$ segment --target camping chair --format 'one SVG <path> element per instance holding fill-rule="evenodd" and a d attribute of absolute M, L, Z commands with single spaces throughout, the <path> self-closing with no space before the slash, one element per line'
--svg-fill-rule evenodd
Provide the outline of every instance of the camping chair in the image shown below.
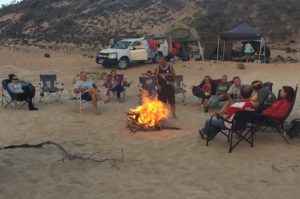
<path fill-rule="evenodd" d="M 1 101 L 2 107 L 6 108 L 13 103 L 15 107 L 15 109 L 20 109 L 26 104 L 27 104 L 26 98 L 22 95 L 19 95 L 11 92 L 7 87 L 7 86 L 10 82 L 10 80 L 6 79 L 2 81 L 2 87 L 1 92 L 2 90 L 1 97 L 2 98 Z"/>
<path fill-rule="evenodd" d="M 251 147 L 253 147 L 254 140 L 253 138 L 255 131 L 254 132 L 255 129 L 253 125 L 249 124 L 245 125 L 247 126 L 243 128 L 237 128 L 237 126 L 235 120 L 235 116 L 232 121 L 229 121 L 223 118 L 224 117 L 219 117 L 216 115 L 212 115 L 210 121 L 210 128 L 212 128 L 212 120 L 215 118 L 225 120 L 223 121 L 231 124 L 231 128 L 221 130 L 213 136 L 206 139 L 206 146 L 208 146 L 209 142 L 220 133 L 226 137 L 229 144 L 229 153 L 231 153 L 234 148 L 243 140 L 250 144 Z M 234 133 L 239 136 L 239 137 L 238 141 L 234 143 L 233 140 L 233 135 Z"/>
<path fill-rule="evenodd" d="M 55 75 L 40 75 L 40 84 L 39 82 L 40 88 L 40 101 L 44 100 L 44 103 L 46 97 L 54 96 L 57 102 L 60 99 L 62 94 L 64 90 L 63 86 L 65 85 L 57 82 L 57 76 Z"/>
<path fill-rule="evenodd" d="M 182 94 L 182 102 L 185 106 L 186 102 L 186 84 L 183 83 L 183 75 L 177 75 L 175 78 L 175 95 L 180 94 Z"/>
<path fill-rule="evenodd" d="M 250 133 L 252 137 L 250 137 L 252 141 L 249 141 L 249 136 L 247 139 L 246 135 L 242 136 L 240 133 L 240 132 L 233 130 L 231 134 L 236 133 L 239 137 L 238 141 L 234 144 L 232 142 L 232 137 L 231 140 L 231 145 L 233 146 L 231 150 L 235 147 L 242 141 L 246 141 L 252 145 L 253 147 L 253 136 L 256 132 L 257 131 L 256 128 L 257 126 L 261 126 L 269 128 L 271 128 L 274 132 L 279 134 L 284 141 L 288 144 L 290 143 L 284 135 L 287 131 L 286 126 L 287 126 L 287 122 L 286 121 L 293 109 L 295 103 L 298 90 L 298 84 L 295 89 L 295 96 L 289 109 L 287 113 L 280 124 L 277 124 L 270 120 L 266 121 L 256 122 L 251 124 L 247 124 L 248 129 L 250 126 Z M 238 114 L 237 112 L 236 116 Z"/>
<path fill-rule="evenodd" d="M 123 85 L 123 89 L 124 89 L 121 93 L 121 98 L 122 96 L 124 100 L 125 99 L 126 93 L 126 87 L 129 87 L 129 83 L 128 85 L 127 81 L 124 81 L 124 76 L 123 74 L 119 74 L 117 75 L 119 80 L 121 81 Z M 107 96 L 111 97 L 110 94 L 110 89 L 111 91 L 110 85 L 106 84 L 104 84 L 104 86 L 107 90 L 107 93 L 106 91 Z M 115 94 L 114 95 L 115 97 Z"/>
<path fill-rule="evenodd" d="M 271 92 L 273 89 L 273 83 L 271 82 L 265 82 L 264 84 L 263 82 L 263 87 L 265 87 L 269 89 Z"/>
<path fill-rule="evenodd" d="M 208 146 L 209 142 L 214 139 L 216 135 L 218 135 L 220 133 L 224 135 L 226 138 L 227 136 L 227 139 L 229 144 L 230 133 L 231 129 L 224 129 L 226 130 L 222 130 L 218 132 L 218 133 L 211 137 L 208 137 L 206 140 L 206 146 Z M 214 118 L 219 119 L 225 120 L 223 121 L 225 122 L 226 120 L 222 117 L 218 117 L 218 116 L 214 114 L 211 116 L 209 130 L 210 128 L 209 132 L 211 130 L 212 126 L 212 121 Z M 228 121 L 230 124 L 231 122 Z"/>

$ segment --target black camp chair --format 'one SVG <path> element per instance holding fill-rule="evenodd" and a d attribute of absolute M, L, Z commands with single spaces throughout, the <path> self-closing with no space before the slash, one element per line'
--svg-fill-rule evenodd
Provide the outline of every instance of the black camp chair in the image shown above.
<path fill-rule="evenodd" d="M 247 137 L 247 135 L 242 135 L 241 132 L 234 130 L 233 131 L 232 129 L 230 142 L 232 147 L 231 148 L 230 153 L 232 150 L 232 149 L 236 147 L 241 141 L 245 141 L 249 143 L 253 146 L 253 137 L 256 132 L 257 132 L 256 128 L 257 126 L 271 128 L 274 132 L 279 134 L 284 141 L 288 144 L 289 144 L 289 142 L 285 136 L 284 133 L 285 135 L 287 131 L 286 127 L 287 125 L 287 121 L 286 121 L 293 109 L 295 103 L 298 90 L 298 84 L 295 88 L 295 96 L 289 109 L 287 113 L 280 124 L 276 124 L 272 121 L 271 120 L 256 122 L 251 124 L 247 124 L 247 127 L 250 127 L 250 131 L 247 133 L 250 134 L 250 137 Z M 232 134 L 237 134 L 239 138 L 236 143 L 233 143 L 232 140 Z M 237 112 L 235 116 L 236 117 L 239 117 L 239 112 Z M 235 122 L 235 118 L 234 118 L 233 122 Z M 248 139 L 251 138 L 251 140 Z"/>
<path fill-rule="evenodd" d="M 2 81 L 1 97 L 1 101 L 2 107 L 7 108 L 9 105 L 14 104 L 15 109 L 20 109 L 25 105 L 27 104 L 26 98 L 24 95 L 16 94 L 10 91 L 7 87 L 10 82 L 12 82 L 8 79 L 6 79 Z"/>
<path fill-rule="evenodd" d="M 40 98 L 41 96 L 40 101 L 42 101 L 42 98 L 45 103 L 45 98 L 52 96 L 54 96 L 57 102 L 60 99 L 62 94 L 64 90 L 63 85 L 64 87 L 64 84 L 57 82 L 57 76 L 55 75 L 40 75 Z"/>
<path fill-rule="evenodd" d="M 224 129 L 220 131 L 216 134 L 210 137 L 208 135 L 208 138 L 206 140 L 206 146 L 208 146 L 210 141 L 212 140 L 220 133 L 226 137 L 227 137 L 228 142 L 229 144 L 229 141 L 231 129 Z M 209 128 L 210 128 L 209 132 L 211 131 L 212 125 L 212 120 L 217 119 L 221 119 L 227 122 L 231 123 L 231 122 L 226 120 L 222 117 L 218 116 L 220 115 L 213 114 L 211 117 L 210 121 L 210 125 Z"/>
<path fill-rule="evenodd" d="M 182 96 L 182 102 L 185 106 L 186 102 L 186 84 L 184 84 L 183 79 L 183 75 L 177 75 L 175 78 L 175 94 L 178 95 L 176 94 L 181 94 Z"/>
<path fill-rule="evenodd" d="M 211 119 L 210 120 L 210 128 L 212 128 L 212 124 L 211 126 L 212 121 L 214 118 L 221 119 L 225 122 L 231 124 L 231 128 L 221 130 L 216 134 L 206 139 L 206 146 L 208 146 L 209 142 L 213 139 L 220 133 L 226 137 L 229 144 L 229 153 L 231 153 L 234 148 L 242 141 L 245 141 L 250 144 L 251 147 L 253 147 L 254 139 L 253 139 L 255 131 L 255 126 L 248 124 L 245 127 L 241 128 L 237 128 L 237 126 L 235 120 L 236 114 L 231 122 L 217 115 L 212 115 Z M 238 142 L 233 142 L 233 134 L 237 134 L 239 137 L 237 141 Z"/>

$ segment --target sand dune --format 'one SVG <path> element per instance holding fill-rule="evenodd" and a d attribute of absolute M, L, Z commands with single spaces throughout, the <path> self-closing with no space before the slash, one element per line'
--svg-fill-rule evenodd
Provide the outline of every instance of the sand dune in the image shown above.
<path fill-rule="evenodd" d="M 118 157 L 120 148 L 124 149 L 125 161 L 116 168 L 108 164 L 98 164 L 90 162 L 74 161 L 66 161 L 51 169 L 52 164 L 62 156 L 56 148 L 49 146 L 42 149 L 8 150 L 0 152 L 0 198 L 33 199 L 68 198 L 73 199 L 86 198 L 90 199 L 103 198 L 190 198 L 237 198 L 273 198 L 296 198 L 300 193 L 298 188 L 300 183 L 300 159 L 299 155 L 300 143 L 298 139 L 291 140 L 291 145 L 287 145 L 278 135 L 268 132 L 258 133 L 255 139 L 255 147 L 251 148 L 245 144 L 241 144 L 232 154 L 228 154 L 228 146 L 224 137 L 218 136 L 207 148 L 196 132 L 210 115 L 203 113 L 198 102 L 188 90 L 187 106 L 177 103 L 178 120 L 170 119 L 169 123 L 183 129 L 179 131 L 164 130 L 159 132 L 151 132 L 131 134 L 126 125 L 126 113 L 130 108 L 138 105 L 137 86 L 139 74 L 149 69 L 154 69 L 155 65 L 135 66 L 123 72 L 129 81 L 133 81 L 132 85 L 127 91 L 126 101 L 122 103 L 113 101 L 105 105 L 101 104 L 102 115 L 98 116 L 94 115 L 90 106 L 86 106 L 81 114 L 68 99 L 72 94 L 72 79 L 77 72 L 84 70 L 90 72 L 110 72 L 95 64 L 93 59 L 84 58 L 79 55 L 71 55 L 51 53 L 51 59 L 43 58 L 43 52 L 12 52 L 1 48 L 0 53 L 0 78 L 4 79 L 9 72 L 17 73 L 21 78 L 38 83 L 40 73 L 55 73 L 65 85 L 66 91 L 63 95 L 62 102 L 37 103 L 40 111 L 30 113 L 26 110 L 0 109 L 0 145 L 28 143 L 34 144 L 48 140 L 54 140 L 73 152 L 88 153 L 99 152 L 112 152 L 109 156 Z M 183 74 L 188 88 L 192 85 L 199 83 L 204 75 L 208 74 L 215 78 L 227 73 L 230 78 L 238 74 L 246 84 L 256 79 L 274 82 L 274 88 L 275 92 L 284 84 L 295 86 L 299 81 L 300 72 L 298 64 L 273 64 L 265 65 L 252 63 L 246 64 L 246 70 L 237 70 L 235 63 L 227 62 L 220 63 L 214 62 L 185 62 L 174 64 L 177 74 Z M 300 117 L 299 95 L 295 109 L 291 115 L 290 119 Z"/>

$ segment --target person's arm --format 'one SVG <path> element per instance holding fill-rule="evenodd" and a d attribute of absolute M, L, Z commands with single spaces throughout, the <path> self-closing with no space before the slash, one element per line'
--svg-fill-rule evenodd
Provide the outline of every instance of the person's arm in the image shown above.
<path fill-rule="evenodd" d="M 12 92 L 12 93 L 19 94 L 23 93 L 24 91 L 21 89 L 17 89 L 14 85 L 13 83 L 9 83 L 7 86 L 8 90 Z"/>
<path fill-rule="evenodd" d="M 283 119 L 287 113 L 290 107 L 290 103 L 287 102 L 282 100 L 281 102 L 278 102 L 278 104 L 275 104 L 269 108 L 263 111 L 263 115 L 267 116 L 267 117 L 279 119 Z"/>
<path fill-rule="evenodd" d="M 230 101 L 234 100 L 232 98 L 233 91 L 234 89 L 233 85 L 231 86 L 230 87 L 227 92 L 227 96 Z"/>
<path fill-rule="evenodd" d="M 171 73 L 173 77 L 172 80 L 173 80 L 172 83 L 175 83 L 176 79 L 176 74 L 173 66 L 171 64 L 170 68 L 171 66 Z"/>
<path fill-rule="evenodd" d="M 74 86 L 74 91 L 75 93 L 82 92 L 86 91 L 88 88 L 87 87 L 83 87 L 80 82 L 76 82 Z"/>
<path fill-rule="evenodd" d="M 158 91 L 159 90 L 161 89 L 159 85 L 158 84 L 158 79 L 159 71 L 159 67 L 156 67 L 154 73 L 154 82 L 155 80 L 154 84 L 156 85 Z"/>

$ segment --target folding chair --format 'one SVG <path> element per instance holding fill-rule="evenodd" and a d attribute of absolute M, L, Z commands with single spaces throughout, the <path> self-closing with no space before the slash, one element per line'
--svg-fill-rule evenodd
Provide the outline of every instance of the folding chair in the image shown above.
<path fill-rule="evenodd" d="M 175 95 L 180 94 L 182 94 L 182 102 L 185 106 L 186 102 L 186 84 L 184 84 L 183 79 L 183 75 L 177 75 L 175 78 Z"/>
<path fill-rule="evenodd" d="M 243 140 L 249 143 L 252 148 L 253 146 L 254 141 L 253 137 L 255 132 L 254 130 L 254 126 L 250 125 L 252 124 L 247 124 L 247 126 L 243 128 L 237 128 L 237 126 L 235 120 L 235 116 L 232 121 L 229 121 L 223 118 L 224 117 L 219 117 L 215 115 L 212 115 L 210 121 L 210 128 L 209 132 L 211 132 L 212 125 L 212 121 L 214 118 L 218 119 L 222 119 L 223 121 L 228 123 L 231 124 L 231 128 L 229 128 L 221 130 L 217 133 L 211 137 L 208 137 L 206 140 L 206 146 L 208 146 L 209 142 L 213 139 L 220 133 L 224 135 L 227 139 L 227 141 L 229 144 L 229 153 L 231 153 L 234 148 Z M 239 139 L 234 144 L 233 138 L 233 134 L 235 134 L 239 136 Z M 245 130 L 248 129 L 247 131 Z"/>
<path fill-rule="evenodd" d="M 82 110 L 82 105 L 87 102 L 91 102 L 89 101 L 87 101 L 82 98 L 82 95 L 87 92 L 89 91 L 85 91 L 83 92 L 75 92 L 75 101 L 74 99 L 75 105 L 75 109 L 78 105 L 79 107 L 79 111 L 81 114 Z"/>
<path fill-rule="evenodd" d="M 273 89 L 273 83 L 271 82 L 265 82 L 264 84 L 263 82 L 263 87 L 265 87 L 269 89 L 271 92 Z"/>
<path fill-rule="evenodd" d="M 9 105 L 14 104 L 15 109 L 20 109 L 25 105 L 27 104 L 26 98 L 22 95 L 19 95 L 11 92 L 7 87 L 7 86 L 10 82 L 10 80 L 6 79 L 2 81 L 1 96 L 2 99 L 1 100 L 2 107 L 7 108 Z"/>
<path fill-rule="evenodd" d="M 40 101 L 42 101 L 42 98 L 45 103 L 45 98 L 52 96 L 54 96 L 57 102 L 60 99 L 62 94 L 64 90 L 63 86 L 65 85 L 57 82 L 57 76 L 55 75 L 40 75 L 40 98 L 41 96 Z"/>
<path fill-rule="evenodd" d="M 256 127 L 259 126 L 270 128 L 276 133 L 278 133 L 284 141 L 288 144 L 290 143 L 284 135 L 285 134 L 287 130 L 286 129 L 287 123 L 286 121 L 293 109 L 295 103 L 298 90 L 298 86 L 297 84 L 294 90 L 295 92 L 295 96 L 289 109 L 287 113 L 280 124 L 277 124 L 270 120 L 257 122 L 249 124 L 248 123 L 246 128 L 250 129 L 250 132 L 246 133 L 246 135 L 243 135 L 235 129 L 232 130 L 230 135 L 231 137 L 230 141 L 231 145 L 230 151 L 231 153 L 232 149 L 236 147 L 241 141 L 245 141 L 249 143 L 253 148 L 253 141 L 254 143 L 253 137 L 256 132 L 257 132 Z M 238 141 L 234 144 L 233 145 L 232 138 L 232 134 L 237 134 L 239 137 Z M 249 135 L 250 133 L 250 136 L 247 137 L 247 133 Z M 238 111 L 236 115 L 237 117 L 238 113 Z M 235 121 L 235 117 L 234 120 L 232 121 Z"/>
<path fill-rule="evenodd" d="M 227 136 L 228 144 L 229 142 L 231 129 L 225 129 L 220 131 L 219 132 L 211 137 L 208 136 L 207 140 L 206 138 L 206 145 L 207 147 L 209 143 L 212 139 L 216 138 L 214 137 L 220 133 L 224 135 L 226 138 Z M 222 117 L 219 117 L 214 114 L 211 117 L 210 121 L 209 132 L 211 132 L 212 125 L 212 121 L 215 117 L 217 119 L 221 119 L 225 122 L 226 121 L 230 123 L 232 122 L 226 120 Z"/>
<path fill-rule="evenodd" d="M 121 98 L 122 96 L 124 100 L 125 99 L 126 93 L 126 87 L 129 87 L 129 84 L 125 81 L 124 80 L 124 75 L 122 74 L 118 74 L 117 77 L 121 82 L 123 86 L 123 90 L 124 89 L 121 93 Z M 111 88 L 110 85 L 104 84 L 106 85 L 104 85 L 107 90 L 107 93 L 106 91 L 107 96 L 112 97 L 110 96 L 110 92 Z M 107 77 L 110 78 L 110 75 Z M 115 97 L 115 94 L 114 95 Z"/>

